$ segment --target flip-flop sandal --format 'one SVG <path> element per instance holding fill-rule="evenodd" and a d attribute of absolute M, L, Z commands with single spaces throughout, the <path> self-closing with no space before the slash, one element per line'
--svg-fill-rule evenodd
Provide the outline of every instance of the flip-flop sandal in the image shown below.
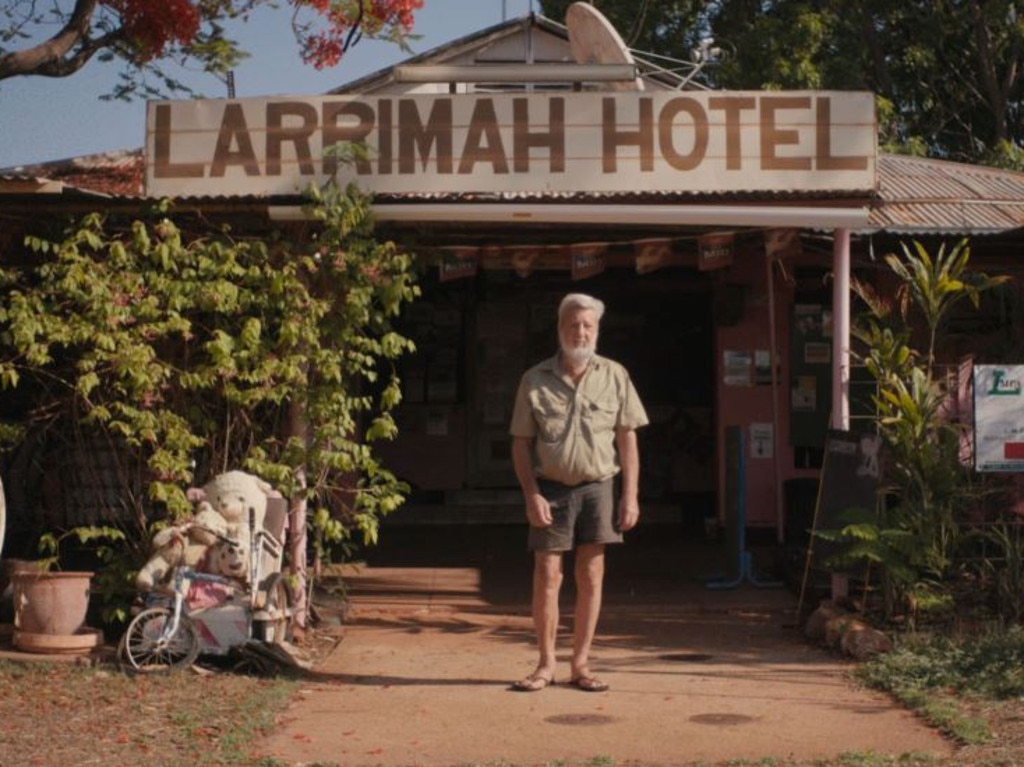
<path fill-rule="evenodd" d="M 593 676 L 585 675 L 570 681 L 570 685 L 580 690 L 588 692 L 602 692 L 609 689 L 610 685 Z"/>
<path fill-rule="evenodd" d="M 542 690 L 551 685 L 555 684 L 554 679 L 535 673 L 534 673 L 512 684 L 511 689 L 520 692 L 534 692 Z"/>

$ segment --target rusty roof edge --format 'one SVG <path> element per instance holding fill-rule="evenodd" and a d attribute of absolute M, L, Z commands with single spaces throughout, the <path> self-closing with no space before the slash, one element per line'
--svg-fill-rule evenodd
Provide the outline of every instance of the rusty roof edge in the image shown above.
<path fill-rule="evenodd" d="M 0 168 L 0 177 L 7 176 L 15 176 L 20 177 L 41 175 L 45 170 L 63 170 L 75 168 L 90 169 L 98 167 L 115 167 L 127 165 L 142 159 L 144 151 L 142 147 L 133 148 L 91 153 L 37 163 L 31 163 Z"/>
<path fill-rule="evenodd" d="M 1024 227 L 1018 226 L 992 228 L 978 227 L 942 228 L 926 225 L 878 225 L 853 229 L 849 230 L 851 234 L 857 236 L 868 236 L 882 233 L 896 235 L 962 236 L 996 236 L 1024 229 Z"/>
<path fill-rule="evenodd" d="M 34 194 L 59 194 L 63 192 L 66 186 L 63 182 L 39 176 L 0 173 L 0 195 L 29 193 Z"/>
<path fill-rule="evenodd" d="M 39 195 L 104 199 L 114 199 L 119 196 L 110 193 L 69 184 L 61 180 L 35 176 L 22 176 L 6 174 L 0 174 L 0 196 L 31 195 Z"/>
<path fill-rule="evenodd" d="M 377 202 L 410 205 L 446 202 L 479 205 L 516 202 L 544 204 L 584 203 L 594 205 L 643 202 L 681 205 L 748 202 L 771 207 L 795 204 L 866 205 L 872 210 L 869 222 L 855 233 L 884 231 L 929 234 L 996 234 L 1024 227 L 1024 173 L 926 158 L 880 153 L 877 157 L 877 188 L 857 191 L 772 190 L 722 193 L 668 192 L 596 193 L 576 192 L 558 193 L 444 192 L 410 195 L 377 195 Z M 142 149 L 103 153 L 30 166 L 0 169 L 0 195 L 11 201 L 19 194 L 30 200 L 32 193 L 47 194 L 51 201 L 100 199 L 139 205 L 155 198 L 117 191 L 122 187 L 140 188 L 145 157 Z M 178 198 L 184 205 L 271 206 L 302 199 L 296 196 L 246 197 L 211 196 Z M 112 180 L 103 177 L 105 173 L 118 176 Z"/>

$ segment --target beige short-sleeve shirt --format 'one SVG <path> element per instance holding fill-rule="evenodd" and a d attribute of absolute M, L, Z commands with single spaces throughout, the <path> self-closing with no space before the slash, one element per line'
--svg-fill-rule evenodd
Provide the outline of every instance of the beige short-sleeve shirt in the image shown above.
<path fill-rule="evenodd" d="M 533 438 L 534 468 L 537 476 L 572 486 L 585 482 L 602 480 L 617 474 L 620 468 L 615 447 L 615 434 L 618 429 L 634 430 L 647 424 L 648 418 L 626 369 L 615 361 L 595 355 L 582 379 L 575 386 L 571 378 L 561 372 L 557 355 L 531 368 L 522 376 L 517 393 L 510 428 L 511 437 Z"/>

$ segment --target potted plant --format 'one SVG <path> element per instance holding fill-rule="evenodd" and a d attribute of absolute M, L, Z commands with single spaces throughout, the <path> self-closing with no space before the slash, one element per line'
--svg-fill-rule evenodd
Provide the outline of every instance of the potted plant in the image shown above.
<path fill-rule="evenodd" d="M 104 540 L 120 540 L 124 534 L 117 528 L 97 527 L 76 528 L 59 535 L 49 533 L 42 536 L 39 549 L 48 555 L 34 563 L 34 567 L 18 569 L 10 574 L 13 590 L 14 624 L 12 643 L 18 649 L 29 652 L 50 653 L 72 653 L 87 652 L 102 642 L 102 631 L 86 626 L 94 572 L 76 570 L 66 571 L 58 568 L 60 545 L 67 536 L 74 535 L 82 545 Z"/>

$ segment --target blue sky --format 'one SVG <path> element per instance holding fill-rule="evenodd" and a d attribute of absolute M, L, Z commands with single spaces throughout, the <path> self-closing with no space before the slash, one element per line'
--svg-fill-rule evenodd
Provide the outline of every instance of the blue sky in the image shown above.
<path fill-rule="evenodd" d="M 142 101 L 126 103 L 99 100 L 116 82 L 119 68 L 94 61 L 70 78 L 54 79 L 39 77 L 17 78 L 0 82 L 0 168 L 58 160 L 81 155 L 143 146 L 145 133 L 145 105 Z M 288 94 L 297 95 L 322 93 L 333 87 L 404 59 L 406 55 L 396 45 L 363 40 L 334 69 L 321 72 L 302 64 L 289 25 L 288 8 L 281 10 L 264 9 L 246 24 L 231 28 L 231 33 L 251 55 L 234 73 L 237 97 Z M 540 8 L 534 0 L 425 0 L 425 6 L 417 13 L 414 33 L 422 37 L 410 43 L 416 54 L 504 20 L 520 17 Z M 179 76 L 207 97 L 225 97 L 225 85 L 214 78 L 185 72 Z"/>

